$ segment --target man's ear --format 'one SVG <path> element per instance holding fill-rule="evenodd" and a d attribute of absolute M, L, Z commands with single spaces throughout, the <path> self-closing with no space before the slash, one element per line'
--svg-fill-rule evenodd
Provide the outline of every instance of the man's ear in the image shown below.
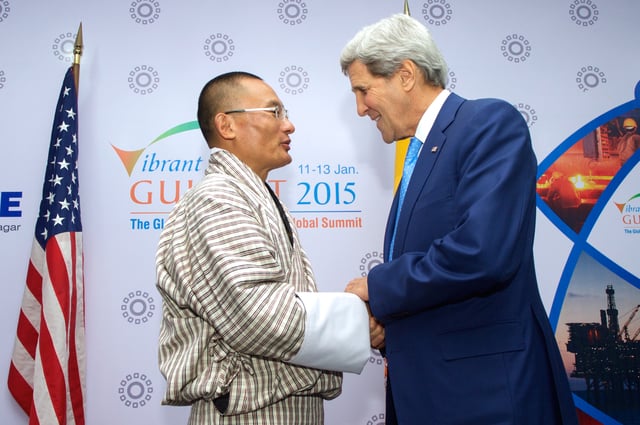
<path fill-rule="evenodd" d="M 224 139 L 231 139 L 235 137 L 235 124 L 232 117 L 227 114 L 221 113 L 217 113 L 213 119 L 215 128 L 219 135 Z"/>
<path fill-rule="evenodd" d="M 415 86 L 419 70 L 414 62 L 410 60 L 403 60 L 400 66 L 397 71 L 400 78 L 401 85 L 406 90 L 410 90 Z"/>

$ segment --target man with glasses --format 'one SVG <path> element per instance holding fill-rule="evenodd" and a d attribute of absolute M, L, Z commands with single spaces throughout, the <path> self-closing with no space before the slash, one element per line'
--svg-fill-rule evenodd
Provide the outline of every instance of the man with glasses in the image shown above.
<path fill-rule="evenodd" d="M 171 213 L 161 235 L 156 258 L 157 286 L 164 302 L 159 344 L 160 369 L 167 381 L 164 405 L 192 405 L 188 424 L 261 425 L 322 425 L 324 420 L 323 400 L 337 397 L 341 393 L 342 371 L 360 373 L 370 356 L 369 319 L 365 304 L 354 294 L 317 292 L 313 272 L 288 212 L 266 181 L 270 171 L 291 163 L 291 135 L 295 130 L 281 101 L 270 86 L 257 76 L 243 72 L 231 72 L 212 79 L 203 87 L 198 104 L 198 120 L 205 139 L 212 151 L 204 179 L 186 193 Z"/>

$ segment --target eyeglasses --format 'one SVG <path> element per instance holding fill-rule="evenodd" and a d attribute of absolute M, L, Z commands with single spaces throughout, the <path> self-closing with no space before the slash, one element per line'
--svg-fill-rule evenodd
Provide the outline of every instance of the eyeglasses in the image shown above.
<path fill-rule="evenodd" d="M 288 112 L 285 108 L 278 106 L 272 106 L 274 107 L 251 108 L 239 109 L 231 110 L 224 112 L 225 114 L 236 113 L 248 112 L 265 111 L 274 113 L 275 118 L 281 120 L 288 119 Z"/>

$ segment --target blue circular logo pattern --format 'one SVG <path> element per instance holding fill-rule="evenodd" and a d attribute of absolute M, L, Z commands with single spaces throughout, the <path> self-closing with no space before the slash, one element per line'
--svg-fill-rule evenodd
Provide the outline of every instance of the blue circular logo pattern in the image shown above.
<path fill-rule="evenodd" d="M 457 77 L 454 71 L 450 70 L 449 69 L 448 76 L 448 80 L 447 87 L 450 91 L 454 91 L 456 87 L 457 83 Z"/>
<path fill-rule="evenodd" d="M 425 21 L 431 25 L 437 26 L 444 25 L 449 22 L 452 18 L 453 11 L 450 4 L 445 0 L 428 0 L 423 6 L 422 11 Z"/>
<path fill-rule="evenodd" d="M 384 359 L 379 351 L 375 349 L 371 349 L 371 355 L 369 359 L 369 363 L 374 364 L 380 366 L 384 364 Z"/>
<path fill-rule="evenodd" d="M 128 82 L 131 90 L 138 94 L 144 95 L 152 93 L 153 91 L 157 89 L 159 81 L 158 72 L 153 67 L 146 65 L 137 66 L 129 73 Z"/>
<path fill-rule="evenodd" d="M 130 292 L 123 300 L 123 304 L 121 305 L 122 315 L 129 323 L 137 325 L 148 322 L 149 319 L 153 317 L 155 309 L 154 299 L 147 292 L 139 290 L 134 292 Z"/>
<path fill-rule="evenodd" d="M 300 0 L 286 0 L 279 3 L 278 6 L 277 11 L 279 19 L 284 23 L 290 25 L 294 25 L 301 24 L 307 17 L 308 10 L 306 4 Z"/>
<path fill-rule="evenodd" d="M 534 109 L 528 104 L 519 103 L 514 106 L 522 115 L 527 123 L 529 128 L 530 128 L 534 125 L 538 118 L 536 113 Z"/>
<path fill-rule="evenodd" d="M 67 62 L 71 62 L 73 55 L 75 43 L 75 34 L 68 32 L 67 33 L 58 35 L 54 41 L 52 48 L 54 54 L 59 60 Z"/>
<path fill-rule="evenodd" d="M 310 80 L 306 71 L 301 67 L 295 65 L 286 67 L 280 74 L 278 81 L 282 90 L 289 94 L 297 95 L 301 93 L 308 88 L 308 84 Z"/>
<path fill-rule="evenodd" d="M 576 77 L 576 81 L 579 89 L 585 92 L 607 82 L 605 74 L 598 67 L 592 66 L 587 66 L 581 68 L 578 72 Z"/>
<path fill-rule="evenodd" d="M 590 0 L 575 0 L 570 6 L 569 14 L 572 21 L 578 25 L 584 27 L 594 25 L 598 19 L 599 13 L 597 5 Z"/>
<path fill-rule="evenodd" d="M 154 23 L 159 17 L 161 9 L 158 1 L 148 0 L 137 0 L 132 2 L 129 10 L 131 18 L 137 23 L 145 25 Z"/>
<path fill-rule="evenodd" d="M 501 49 L 503 56 L 507 58 L 508 61 L 516 63 L 524 62 L 525 60 L 529 58 L 531 51 L 531 47 L 529 41 L 524 36 L 516 34 L 511 34 L 502 41 Z"/>
<path fill-rule="evenodd" d="M 229 60 L 231 56 L 233 56 L 235 48 L 233 40 L 226 34 L 218 33 L 216 34 L 212 34 L 205 42 L 204 48 L 205 54 L 209 59 L 218 63 Z"/>
<path fill-rule="evenodd" d="M 5 1 L 0 1 L 0 22 L 3 22 L 9 15 L 10 10 L 11 12 L 10 6 L 10 2 L 7 0 L 3 0 Z"/>
<path fill-rule="evenodd" d="M 386 422 L 384 413 L 380 413 L 371 417 L 371 419 L 367 421 L 366 425 L 384 425 Z"/>
<path fill-rule="evenodd" d="M 361 277 L 367 276 L 370 270 L 374 267 L 384 262 L 383 257 L 383 253 L 378 251 L 374 251 L 369 253 L 368 253 L 360 260 L 360 264 L 359 268 Z"/>
<path fill-rule="evenodd" d="M 0 89 L 4 88 L 4 84 L 6 81 L 5 72 L 2 70 L 0 70 Z"/>
<path fill-rule="evenodd" d="M 120 400 L 128 407 L 135 408 L 143 407 L 152 399 L 153 388 L 151 380 L 144 374 L 136 372 L 137 373 L 130 374 L 120 381 L 120 385 L 118 391 Z"/>

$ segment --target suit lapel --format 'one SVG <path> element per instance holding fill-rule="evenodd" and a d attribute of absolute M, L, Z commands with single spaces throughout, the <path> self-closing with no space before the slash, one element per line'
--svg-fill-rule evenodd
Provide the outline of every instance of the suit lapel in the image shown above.
<path fill-rule="evenodd" d="M 445 130 L 453 121 L 456 113 L 464 99 L 452 92 L 443 105 L 424 143 L 408 186 L 397 226 L 394 250 L 398 253 L 402 252 L 408 224 L 408 220 L 411 215 L 417 200 L 427 181 L 432 169 L 438 158 L 447 140 Z M 395 214 L 398 206 L 398 197 L 396 192 L 390 212 L 385 235 L 385 258 L 388 258 L 387 252 L 389 248 Z"/>

